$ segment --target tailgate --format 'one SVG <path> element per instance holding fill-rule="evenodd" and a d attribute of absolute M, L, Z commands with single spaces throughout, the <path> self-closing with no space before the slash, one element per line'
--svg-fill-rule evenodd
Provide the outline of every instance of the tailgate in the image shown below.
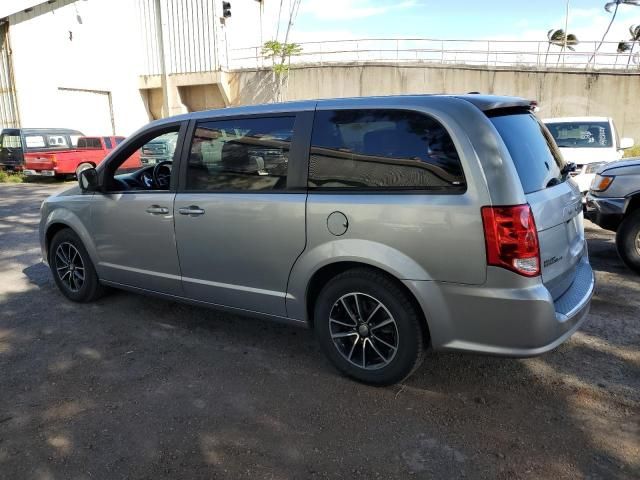
<path fill-rule="evenodd" d="M 550 292 L 555 300 L 565 292 L 571 285 L 575 277 L 577 266 L 585 251 L 585 243 L 581 197 L 580 193 L 572 182 L 568 181 L 553 187 L 527 194 L 527 200 L 531 207 L 538 232 L 542 278 L 543 282 Z"/>
<path fill-rule="evenodd" d="M 25 156 L 25 168 L 31 170 L 53 170 L 56 165 L 55 156 L 54 154 L 38 153 L 26 153 Z"/>
<path fill-rule="evenodd" d="M 585 251 L 582 207 L 580 190 L 575 182 L 567 178 L 563 171 L 565 163 L 554 141 L 546 127 L 530 113 L 499 113 L 490 117 L 506 146 L 516 168 L 527 202 L 531 208 L 537 228 L 539 242 L 542 280 L 555 300 L 568 290 L 576 276 L 576 268 Z"/>

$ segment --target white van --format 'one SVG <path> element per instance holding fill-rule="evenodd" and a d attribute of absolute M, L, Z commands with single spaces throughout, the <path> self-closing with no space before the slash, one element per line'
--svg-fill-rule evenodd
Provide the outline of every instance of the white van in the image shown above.
<path fill-rule="evenodd" d="M 574 181 L 578 184 L 583 195 L 583 202 L 598 169 L 605 163 L 621 159 L 623 155 L 623 150 L 634 146 L 634 140 L 630 138 L 619 139 L 613 120 L 609 117 L 560 117 L 543 120 L 556 142 L 566 162 L 572 162 L 576 164 L 576 169 L 572 174 Z"/>

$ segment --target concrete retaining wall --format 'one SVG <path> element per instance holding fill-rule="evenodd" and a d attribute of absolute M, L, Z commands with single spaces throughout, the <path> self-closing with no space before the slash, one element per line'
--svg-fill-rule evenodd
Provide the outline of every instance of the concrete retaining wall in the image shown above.
<path fill-rule="evenodd" d="M 640 75 L 636 74 L 499 70 L 465 67 L 374 65 L 341 65 L 337 66 L 314 66 L 292 67 L 287 85 L 283 92 L 283 100 L 417 93 L 466 93 L 472 91 L 495 94 L 514 95 L 537 100 L 541 108 L 540 117 L 597 115 L 613 117 L 621 136 L 630 136 L 640 143 Z M 272 72 L 263 70 L 247 70 L 230 74 L 231 103 L 235 105 L 262 103 L 273 101 L 274 84 Z"/>

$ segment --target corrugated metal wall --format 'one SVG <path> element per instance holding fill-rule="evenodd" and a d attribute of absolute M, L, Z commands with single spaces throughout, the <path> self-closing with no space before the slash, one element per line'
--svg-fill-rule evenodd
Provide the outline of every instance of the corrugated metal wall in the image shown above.
<path fill-rule="evenodd" d="M 9 38 L 9 24 L 6 22 L 0 24 L 0 128 L 16 128 L 20 126 L 15 87 L 13 76 Z"/>
<path fill-rule="evenodd" d="M 216 71 L 224 61 L 224 54 L 217 53 L 223 58 L 217 58 L 216 52 L 223 49 L 216 49 L 216 45 L 221 43 L 217 36 L 222 29 L 214 23 L 219 21 L 219 15 L 216 15 L 217 0 L 160 0 L 163 26 L 163 37 L 165 45 L 165 63 L 168 74 Z M 155 0 L 138 0 L 144 57 L 141 75 L 157 75 L 161 74 L 155 15 Z"/>

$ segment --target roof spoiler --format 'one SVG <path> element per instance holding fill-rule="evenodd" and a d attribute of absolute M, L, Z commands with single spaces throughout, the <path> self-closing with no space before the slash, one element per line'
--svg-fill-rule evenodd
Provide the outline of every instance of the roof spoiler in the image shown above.
<path fill-rule="evenodd" d="M 537 102 L 529 100 L 519 97 L 503 96 L 485 95 L 474 92 L 469 94 L 456 96 L 456 97 L 469 102 L 484 112 L 501 109 L 529 109 L 533 111 L 537 106 Z"/>

